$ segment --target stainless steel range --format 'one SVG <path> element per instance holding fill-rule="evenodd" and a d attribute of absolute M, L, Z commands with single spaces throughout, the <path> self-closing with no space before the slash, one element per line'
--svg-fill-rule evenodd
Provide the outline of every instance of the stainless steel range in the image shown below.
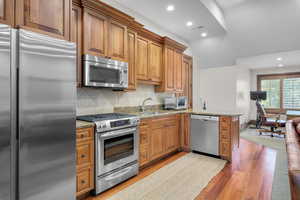
<path fill-rule="evenodd" d="M 95 181 L 96 185 L 95 194 L 98 194 L 131 177 L 138 174 L 139 165 L 138 164 L 138 146 L 139 142 L 138 129 L 138 125 L 140 120 L 137 116 L 117 113 L 110 113 L 108 114 L 92 115 L 76 117 L 77 119 L 85 121 L 93 122 L 96 124 L 95 149 L 96 164 L 95 169 Z"/>

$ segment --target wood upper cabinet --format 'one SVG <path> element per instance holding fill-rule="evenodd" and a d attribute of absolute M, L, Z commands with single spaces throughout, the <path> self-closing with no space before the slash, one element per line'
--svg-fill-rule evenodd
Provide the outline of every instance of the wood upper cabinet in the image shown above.
<path fill-rule="evenodd" d="M 182 92 L 183 90 L 183 76 L 182 53 L 175 51 L 174 56 L 174 62 L 175 74 L 174 72 L 175 80 L 175 92 Z"/>
<path fill-rule="evenodd" d="M 0 22 L 1 24 L 5 24 L 13 26 L 14 24 L 14 1 L 12 0 L 0 0 Z"/>
<path fill-rule="evenodd" d="M 192 90 L 193 80 L 193 74 L 192 57 L 185 55 L 183 56 L 182 69 L 182 86 L 183 90 L 182 93 L 178 93 L 177 96 L 184 96 L 188 97 L 188 108 L 192 108 L 193 100 L 193 94 Z"/>
<path fill-rule="evenodd" d="M 137 85 L 136 76 L 136 72 L 137 54 L 137 33 L 133 31 L 129 30 L 128 29 L 127 36 L 128 54 L 128 75 L 129 73 L 128 80 L 128 90 L 135 90 Z"/>
<path fill-rule="evenodd" d="M 127 44 L 127 28 L 126 26 L 112 20 L 110 20 L 109 23 L 109 43 L 108 48 L 109 46 L 109 52 L 108 56 L 114 59 L 120 60 L 121 61 L 126 61 L 127 59 L 127 51 L 128 53 Z"/>
<path fill-rule="evenodd" d="M 161 75 L 162 61 L 163 63 L 162 56 L 162 46 L 159 44 L 152 42 L 150 42 L 149 47 L 149 60 L 148 79 L 150 79 L 150 81 L 157 82 L 161 82 Z"/>
<path fill-rule="evenodd" d="M 59 38 L 60 39 L 69 40 L 70 36 L 69 32 L 70 28 L 70 24 L 71 0 L 16 0 L 16 24 L 25 29 L 43 34 L 46 34 L 50 36 Z M 13 1 L 14 0 L 8 0 L 4 2 Z"/>
<path fill-rule="evenodd" d="M 167 48 L 165 50 L 165 77 L 166 91 L 173 91 L 175 87 L 175 69 L 174 65 L 175 61 L 174 57 L 175 55 L 175 51 L 173 49 Z"/>
<path fill-rule="evenodd" d="M 75 43 L 77 44 L 77 64 L 76 62 L 77 68 L 77 87 L 82 87 L 83 80 L 82 67 L 82 8 L 76 5 L 73 5 L 72 7 L 71 18 L 71 23 L 70 40 Z"/>
<path fill-rule="evenodd" d="M 161 75 L 162 61 L 163 63 L 162 56 L 162 46 L 159 44 L 151 41 L 142 37 L 138 37 L 137 52 L 138 56 L 137 69 L 138 73 L 137 74 L 137 78 L 144 83 L 149 84 L 159 85 L 161 81 Z"/>
<path fill-rule="evenodd" d="M 137 73 L 137 77 L 139 80 L 143 80 L 147 81 L 148 79 L 148 53 L 149 55 L 148 48 L 148 40 L 141 37 L 138 37 L 137 42 L 137 67 L 136 65 Z"/>
<path fill-rule="evenodd" d="M 86 9 L 84 11 L 83 23 L 84 23 L 83 27 L 84 41 L 84 54 L 88 54 L 96 56 L 106 56 L 107 54 L 108 38 L 108 18 L 105 16 L 93 11 Z"/>

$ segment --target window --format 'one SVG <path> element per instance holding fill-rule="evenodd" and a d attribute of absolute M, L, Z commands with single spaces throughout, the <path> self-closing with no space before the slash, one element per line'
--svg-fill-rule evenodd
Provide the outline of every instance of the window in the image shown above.
<path fill-rule="evenodd" d="M 300 110 L 300 73 L 295 73 L 291 74 L 287 74 L 265 75 L 258 75 L 258 90 L 267 92 L 267 99 L 261 102 L 268 111 L 280 112 L 284 112 L 289 109 L 292 110 Z"/>
<path fill-rule="evenodd" d="M 283 108 L 286 109 L 300 109 L 300 77 L 298 78 L 292 78 L 284 79 L 283 82 Z"/>
<path fill-rule="evenodd" d="M 261 83 L 261 90 L 267 92 L 267 99 L 263 101 L 262 102 L 265 108 L 275 108 L 280 109 L 280 79 L 275 79 L 271 80 L 262 80 Z"/>

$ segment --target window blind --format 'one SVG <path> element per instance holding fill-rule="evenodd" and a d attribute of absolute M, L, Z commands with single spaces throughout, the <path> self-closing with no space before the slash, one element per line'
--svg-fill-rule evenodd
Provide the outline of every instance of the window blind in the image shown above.
<path fill-rule="evenodd" d="M 286 109 L 300 109 L 300 78 L 288 78 L 283 80 L 283 107 Z"/>

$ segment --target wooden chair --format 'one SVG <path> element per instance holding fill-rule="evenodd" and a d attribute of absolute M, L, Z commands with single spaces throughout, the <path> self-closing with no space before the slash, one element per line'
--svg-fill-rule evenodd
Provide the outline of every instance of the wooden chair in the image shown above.
<path fill-rule="evenodd" d="M 257 101 L 256 103 L 258 115 L 258 119 L 257 126 L 259 130 L 260 135 L 262 135 L 262 133 L 271 133 L 271 137 L 275 136 L 273 134 L 284 135 L 285 138 L 285 132 L 278 128 L 282 128 L 285 127 L 286 123 L 286 121 L 280 119 L 281 114 L 267 114 L 263 106 L 260 102 Z M 263 128 L 262 127 L 262 126 L 269 127 L 269 129 Z"/>

